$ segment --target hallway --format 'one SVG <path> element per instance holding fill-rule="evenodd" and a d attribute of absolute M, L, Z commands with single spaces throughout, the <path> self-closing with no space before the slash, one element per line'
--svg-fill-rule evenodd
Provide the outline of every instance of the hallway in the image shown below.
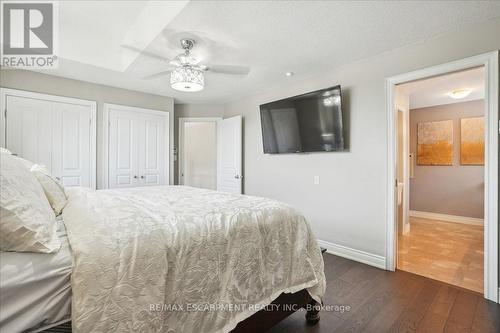
<path fill-rule="evenodd" d="M 411 232 L 407 235 L 398 235 L 398 269 L 424 276 L 481 293 L 483 292 L 483 259 L 484 255 L 483 244 L 483 226 L 455 223 L 426 219 L 410 217 Z"/>

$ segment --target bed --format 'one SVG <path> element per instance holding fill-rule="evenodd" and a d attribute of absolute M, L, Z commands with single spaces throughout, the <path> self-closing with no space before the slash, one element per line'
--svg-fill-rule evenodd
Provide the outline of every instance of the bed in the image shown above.
<path fill-rule="evenodd" d="M 71 312 L 71 288 L 70 279 L 72 268 L 72 260 L 65 227 L 60 216 L 57 220 L 58 227 L 57 234 L 62 244 L 60 250 L 54 254 L 47 254 L 22 252 L 0 252 L 0 327 L 2 332 L 20 332 L 28 330 L 33 331 L 42 330 L 70 320 Z"/>
<path fill-rule="evenodd" d="M 181 186 L 159 186 L 116 190 L 93 190 L 81 188 L 67 188 L 68 202 L 62 214 L 70 246 L 73 265 L 71 273 L 71 315 L 73 332 L 126 332 L 130 331 L 153 332 L 258 332 L 266 329 L 301 307 L 320 304 L 325 287 L 325 281 L 321 253 L 314 236 L 303 216 L 290 206 L 270 199 L 224 193 Z M 307 318 L 312 324 L 319 320 L 317 306 L 308 310 Z M 285 308 L 263 309 L 270 304 L 296 306 Z"/>

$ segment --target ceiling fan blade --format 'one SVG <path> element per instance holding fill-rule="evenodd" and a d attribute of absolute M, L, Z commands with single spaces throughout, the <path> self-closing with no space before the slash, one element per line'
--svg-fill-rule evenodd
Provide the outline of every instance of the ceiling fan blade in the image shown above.
<path fill-rule="evenodd" d="M 224 74 L 237 75 L 246 75 L 250 72 L 250 68 L 246 66 L 228 65 L 211 65 L 207 67 L 207 70 L 214 73 Z"/>
<path fill-rule="evenodd" d="M 182 65 L 177 59 L 178 58 L 171 60 L 170 59 L 169 64 L 177 67 L 179 66 L 183 66 Z"/>
<path fill-rule="evenodd" d="M 164 71 L 157 73 L 144 77 L 143 78 L 143 79 L 148 80 L 154 79 L 169 75 L 171 72 L 171 70 L 166 70 L 168 71 Z"/>
<path fill-rule="evenodd" d="M 160 60 L 169 62 L 171 60 L 170 59 L 152 52 L 147 51 L 145 50 L 141 50 L 141 49 L 131 45 L 121 44 L 120 46 L 123 48 L 128 49 L 146 56 Z"/>

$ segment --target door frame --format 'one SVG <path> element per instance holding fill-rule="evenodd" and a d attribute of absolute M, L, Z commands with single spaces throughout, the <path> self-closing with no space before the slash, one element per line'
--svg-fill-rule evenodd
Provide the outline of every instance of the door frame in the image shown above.
<path fill-rule="evenodd" d="M 387 203 L 386 212 L 387 216 L 386 231 L 386 269 L 392 271 L 396 270 L 397 242 L 397 226 L 395 212 L 397 202 L 394 191 L 397 163 L 396 149 L 397 129 L 396 116 L 397 109 L 394 102 L 396 85 L 422 79 L 477 67 L 484 66 L 485 72 L 485 156 L 484 179 L 485 186 L 484 237 L 484 297 L 495 302 L 499 300 L 498 277 L 498 151 L 499 119 L 499 51 L 491 52 L 435 66 L 430 67 L 391 77 L 386 79 L 387 138 L 388 150 L 387 181 Z"/>
<path fill-rule="evenodd" d="M 179 117 L 178 130 L 179 134 L 178 141 L 178 185 L 184 185 L 182 173 L 184 165 L 184 124 L 188 122 L 215 122 L 217 131 L 216 135 L 217 139 L 217 185 L 220 178 L 220 173 L 221 169 L 220 164 L 220 158 L 219 158 L 221 150 L 220 134 L 223 117 Z"/>
<path fill-rule="evenodd" d="M 165 118 L 165 128 L 169 133 L 165 135 L 165 164 L 164 177 L 167 185 L 171 184 L 170 173 L 171 164 L 170 163 L 171 153 L 170 140 L 171 134 L 170 132 L 172 129 L 170 125 L 170 111 L 164 111 L 144 108 L 108 103 L 103 103 L 103 136 L 102 167 L 102 172 L 101 189 L 105 189 L 109 188 L 109 133 L 110 119 L 109 119 L 111 108 L 120 108 L 121 110 L 135 112 L 152 114 L 161 116 Z"/>
<path fill-rule="evenodd" d="M 96 157 L 97 145 L 96 141 L 97 135 L 97 102 L 89 100 L 41 93 L 15 89 L 5 88 L 0 88 L 0 103 L 2 110 L 2 114 L 0 117 L 0 146 L 5 148 L 6 142 L 6 126 L 7 124 L 6 119 L 8 112 L 6 102 L 7 104 L 7 97 L 12 96 L 33 99 L 70 104 L 82 105 L 90 108 L 90 162 L 90 182 L 91 188 L 96 189 L 96 176 L 97 166 Z"/>

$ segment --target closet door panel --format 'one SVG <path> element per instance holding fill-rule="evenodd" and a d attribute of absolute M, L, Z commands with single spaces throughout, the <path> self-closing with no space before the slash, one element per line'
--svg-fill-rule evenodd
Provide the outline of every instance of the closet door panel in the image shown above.
<path fill-rule="evenodd" d="M 6 137 L 6 148 L 17 155 L 35 163 L 45 165 L 51 172 L 52 166 L 51 151 L 52 129 L 51 102 L 35 99 L 12 96 L 7 96 L 7 102 Z"/>
<path fill-rule="evenodd" d="M 105 169 L 106 167 L 104 186 L 111 188 L 123 188 L 128 187 L 162 185 L 168 183 L 167 173 L 169 156 L 168 137 L 169 126 L 168 125 L 169 113 L 152 110 L 113 104 L 104 104 L 104 118 L 108 123 L 105 129 L 105 150 L 106 154 Z"/>
<path fill-rule="evenodd" d="M 140 179 L 142 185 L 148 186 L 165 184 L 165 179 L 164 172 L 165 168 L 163 155 L 166 154 L 165 145 L 165 135 L 166 131 L 164 123 L 165 123 L 165 118 L 160 116 L 148 115 L 140 115 L 140 122 L 141 134 L 139 142 L 140 151 L 139 155 Z"/>
<path fill-rule="evenodd" d="M 53 156 L 52 160 L 53 168 L 53 174 L 60 179 L 65 186 L 82 186 L 91 187 L 90 170 L 91 152 L 90 148 L 91 138 L 91 116 L 89 108 L 81 105 L 61 103 L 53 103 L 53 125 L 54 127 L 52 145 L 53 149 Z"/>
<path fill-rule="evenodd" d="M 5 120 L 5 132 L 0 128 L 0 135 L 5 135 L 5 146 L 15 154 L 37 164 L 45 165 L 50 173 L 61 180 L 65 186 L 78 186 L 95 187 L 95 137 L 96 125 L 94 121 L 96 106 L 94 102 L 72 98 L 2 88 L 1 92 L 5 102 L 4 106 L 7 112 Z"/>
<path fill-rule="evenodd" d="M 138 146 L 139 132 L 138 119 L 136 114 L 132 112 L 116 110 L 111 110 L 109 116 L 109 188 L 138 186 Z"/>

